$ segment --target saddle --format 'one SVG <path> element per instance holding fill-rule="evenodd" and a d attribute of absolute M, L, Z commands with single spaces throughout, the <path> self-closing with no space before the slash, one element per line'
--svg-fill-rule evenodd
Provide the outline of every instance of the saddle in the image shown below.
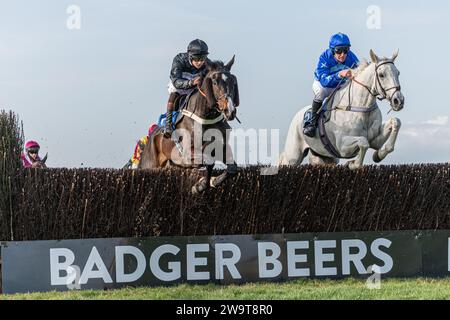
<path fill-rule="evenodd" d="M 192 94 L 192 93 L 188 95 L 179 95 L 175 101 L 174 104 L 174 109 L 175 111 L 179 111 L 186 107 L 190 97 Z"/>
<path fill-rule="evenodd" d="M 166 119 L 167 115 L 164 113 L 165 114 L 161 114 L 157 122 L 158 128 L 164 128 L 166 123 Z M 174 130 L 175 128 L 176 123 L 181 119 L 178 118 L 179 112 L 180 111 L 173 111 L 172 114 L 172 125 Z"/>
<path fill-rule="evenodd" d="M 334 147 L 328 137 L 325 128 L 325 123 L 330 120 L 329 114 L 332 112 L 328 111 L 325 111 L 325 107 L 324 109 L 320 111 L 317 122 L 318 131 L 319 133 L 319 137 L 322 143 L 325 148 L 333 157 L 338 158 L 342 158 L 338 151 Z M 305 113 L 303 121 L 305 126 L 309 125 L 312 119 L 312 110 L 308 109 Z M 316 153 L 312 148 L 311 150 L 315 155 Z M 328 118 L 326 117 L 328 113 Z"/>
<path fill-rule="evenodd" d="M 175 100 L 174 105 L 174 110 L 172 114 L 172 124 L 174 130 L 177 124 L 177 123 L 181 121 L 183 117 L 181 113 L 182 110 L 187 107 L 188 102 L 191 97 L 197 90 L 195 89 L 196 90 L 192 90 L 189 94 L 185 95 L 181 95 Z M 160 115 L 160 116 L 157 123 L 158 127 L 163 128 L 165 127 L 166 119 L 166 113 L 164 113 Z"/>
<path fill-rule="evenodd" d="M 329 109 L 327 107 L 331 97 L 329 97 L 324 100 L 323 105 L 319 113 L 319 118 L 323 118 L 324 123 L 328 122 L 330 120 L 331 116 L 331 110 L 327 110 Z M 305 112 L 303 122 L 304 127 L 309 125 L 311 122 L 313 114 L 312 113 L 312 107 Z"/>
<path fill-rule="evenodd" d="M 330 140 L 326 132 L 325 125 L 331 118 L 331 108 L 327 108 L 328 104 L 332 105 L 333 100 L 334 98 L 334 94 L 327 98 L 326 98 L 321 109 L 319 113 L 317 124 L 318 129 L 319 137 L 322 143 L 325 148 L 334 158 L 347 159 L 353 158 L 354 157 L 343 157 L 333 145 Z M 312 110 L 308 109 L 305 113 L 303 121 L 304 121 L 304 126 L 308 125 L 312 119 Z M 315 153 L 314 150 L 311 149 L 312 152 Z"/>

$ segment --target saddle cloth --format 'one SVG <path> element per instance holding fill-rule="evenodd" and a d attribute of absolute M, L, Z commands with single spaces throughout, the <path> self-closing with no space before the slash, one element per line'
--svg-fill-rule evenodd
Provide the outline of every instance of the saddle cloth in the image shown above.
<path fill-rule="evenodd" d="M 328 122 L 330 120 L 331 116 L 331 110 L 328 110 L 327 108 L 329 100 L 329 98 L 326 98 L 321 109 L 319 113 L 319 116 L 324 118 L 324 123 Z M 311 108 L 307 110 L 304 115 L 303 124 L 304 127 L 309 125 L 312 119 L 312 110 Z"/>
<path fill-rule="evenodd" d="M 180 95 L 175 102 L 175 111 L 172 112 L 172 125 L 174 130 L 176 125 L 183 118 L 183 114 L 180 114 L 182 110 L 186 107 L 190 99 L 194 92 L 198 91 L 196 90 L 191 90 L 189 94 L 187 95 Z M 164 114 L 161 114 L 158 120 L 157 125 L 162 128 L 165 127 L 166 119 L 167 116 L 166 113 L 162 113 Z"/>

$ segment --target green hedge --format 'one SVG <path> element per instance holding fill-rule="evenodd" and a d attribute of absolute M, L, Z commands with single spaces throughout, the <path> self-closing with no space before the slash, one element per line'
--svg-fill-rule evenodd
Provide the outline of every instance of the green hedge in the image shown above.
<path fill-rule="evenodd" d="M 7 112 L 2 110 L 0 113 L 0 228 L 2 239 L 14 239 L 13 234 L 13 227 L 14 215 L 19 211 L 17 207 L 17 197 L 21 188 L 21 164 L 20 156 L 24 142 L 23 127 L 17 116 L 12 112 Z"/>
<path fill-rule="evenodd" d="M 351 171 L 344 167 L 313 167 L 309 166 L 280 168 L 278 175 L 268 176 L 260 175 L 260 167 L 252 167 L 241 170 L 233 180 L 227 181 L 221 188 L 208 190 L 204 195 L 195 197 L 190 194 L 191 185 L 199 177 L 198 173 L 176 169 L 159 171 L 107 170 L 69 170 L 65 169 L 25 170 L 23 178 L 24 184 L 19 196 L 18 208 L 14 216 L 14 237 L 18 240 L 157 236 L 277 233 L 398 230 L 421 229 L 450 229 L 450 164 L 438 165 L 388 166 L 368 166 L 358 171 Z M 1 238 L 5 240 L 10 233 L 3 233 Z"/>
<path fill-rule="evenodd" d="M 210 189 L 200 196 L 191 196 L 191 186 L 202 175 L 201 171 L 175 169 L 154 171 L 79 169 L 21 169 L 20 154 L 23 147 L 23 131 L 21 121 L 11 112 L 7 113 L 3 111 L 0 115 L 0 161 L 0 240 L 36 240 L 111 237 L 133 237 L 191 235 L 216 235 L 312 232 L 367 231 L 424 229 L 450 229 L 450 164 L 407 165 L 401 166 L 367 166 L 357 171 L 351 171 L 342 166 L 334 167 L 281 167 L 277 175 L 260 175 L 261 167 L 250 167 L 240 170 L 237 176 L 217 189 Z"/>

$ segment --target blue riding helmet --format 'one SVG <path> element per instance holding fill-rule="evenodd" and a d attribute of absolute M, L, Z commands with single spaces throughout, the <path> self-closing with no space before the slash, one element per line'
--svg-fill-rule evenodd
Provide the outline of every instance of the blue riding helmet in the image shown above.
<path fill-rule="evenodd" d="M 342 33 L 338 33 L 334 35 L 333 35 L 330 40 L 329 46 L 332 50 L 337 47 L 350 47 L 351 45 L 350 40 L 348 36 Z"/>

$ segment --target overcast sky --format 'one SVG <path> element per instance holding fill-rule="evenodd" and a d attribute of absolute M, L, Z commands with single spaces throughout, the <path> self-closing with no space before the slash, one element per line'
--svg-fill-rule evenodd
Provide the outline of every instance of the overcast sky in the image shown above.
<path fill-rule="evenodd" d="M 330 35 L 339 32 L 347 33 L 351 38 L 354 52 L 361 58 L 368 58 L 370 47 L 380 55 L 390 56 L 397 47 L 401 51 L 396 63 L 401 73 L 402 91 L 406 99 L 405 108 L 400 112 L 387 115 L 388 103 L 380 103 L 384 119 L 393 116 L 399 117 L 403 124 L 395 151 L 384 163 L 450 162 L 450 135 L 447 63 L 449 54 L 450 6 L 447 1 L 412 1 L 395 4 L 391 1 L 310 1 L 306 4 L 296 1 L 185 0 L 181 1 L 137 0 L 46 0 L 34 1 L 16 0 L 12 1 L 0 0 L 0 108 L 14 111 L 23 119 L 26 139 L 37 139 L 42 144 L 42 153 L 49 152 L 48 165 L 54 167 L 122 167 L 131 156 L 135 143 L 165 109 L 170 68 L 174 55 L 183 51 L 191 40 L 199 38 L 207 42 L 213 59 L 229 60 L 236 53 L 236 61 L 233 71 L 239 80 L 241 103 L 237 113 L 243 125 L 232 123 L 233 128 L 279 129 L 282 149 L 291 119 L 298 110 L 311 103 L 313 74 L 319 55 L 327 48 Z M 69 30 L 66 22 L 72 16 L 66 9 L 75 4 L 81 11 L 81 29 Z M 367 27 L 373 16 L 367 10 L 373 4 L 381 9 L 381 29 Z M 365 163 L 372 163 L 370 151 Z"/>

